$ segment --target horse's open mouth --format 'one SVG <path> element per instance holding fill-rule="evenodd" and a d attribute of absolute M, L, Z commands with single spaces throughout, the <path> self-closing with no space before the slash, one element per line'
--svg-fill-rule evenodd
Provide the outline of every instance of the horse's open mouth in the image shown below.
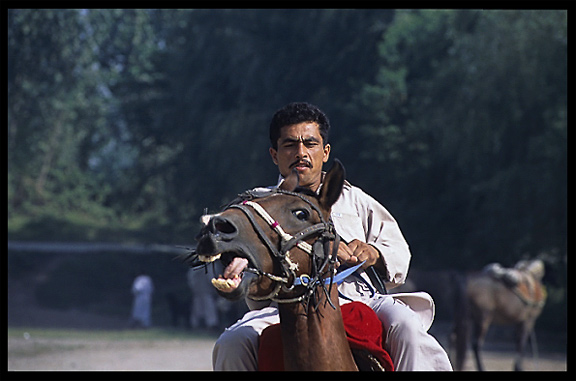
<path fill-rule="evenodd" d="M 211 263 L 219 260 L 222 266 L 222 273 L 218 275 L 218 277 L 211 280 L 213 286 L 218 290 L 224 293 L 230 293 L 238 289 L 244 278 L 244 271 L 247 269 L 253 269 L 254 265 L 251 260 L 244 255 L 234 252 L 225 252 L 210 256 L 202 255 L 197 256 L 199 260 L 206 263 Z"/>

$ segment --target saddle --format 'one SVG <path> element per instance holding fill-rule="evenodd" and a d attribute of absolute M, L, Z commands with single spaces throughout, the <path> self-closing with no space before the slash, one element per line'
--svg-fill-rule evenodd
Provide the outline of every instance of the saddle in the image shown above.
<path fill-rule="evenodd" d="M 486 266 L 482 271 L 494 279 L 500 281 L 522 300 L 526 304 L 530 306 L 539 307 L 543 307 L 547 295 L 545 288 L 540 281 L 543 275 L 543 264 L 539 261 L 527 262 L 529 261 L 521 261 L 513 268 L 505 268 L 497 263 L 493 263 Z"/>
<path fill-rule="evenodd" d="M 390 356 L 383 348 L 382 324 L 373 310 L 362 302 L 351 302 L 341 306 L 341 310 L 348 341 L 356 362 L 360 370 L 378 370 L 393 371 L 394 367 Z M 284 371 L 283 351 L 280 324 L 275 324 L 264 329 L 260 336 L 258 356 L 258 371 Z"/>

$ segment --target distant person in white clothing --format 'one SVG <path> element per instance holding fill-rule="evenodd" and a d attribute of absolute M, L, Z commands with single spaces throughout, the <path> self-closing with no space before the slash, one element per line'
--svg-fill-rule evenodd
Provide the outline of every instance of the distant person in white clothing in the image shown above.
<path fill-rule="evenodd" d="M 141 274 L 134 279 L 132 286 L 133 302 L 130 326 L 134 328 L 140 327 L 143 328 L 147 328 L 151 326 L 151 305 L 154 288 L 152 280 L 147 274 Z"/>

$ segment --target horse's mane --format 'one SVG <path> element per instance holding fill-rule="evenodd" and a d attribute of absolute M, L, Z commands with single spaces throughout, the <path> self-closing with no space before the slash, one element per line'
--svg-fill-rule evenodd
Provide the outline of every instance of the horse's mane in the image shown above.
<path fill-rule="evenodd" d="M 269 188 L 257 188 L 245 191 L 237 195 L 237 197 L 220 208 L 223 210 L 228 208 L 232 205 L 238 204 L 246 200 L 252 200 L 271 195 L 273 192 L 273 190 Z M 302 187 L 298 187 L 292 191 L 295 193 L 299 193 L 308 196 L 317 198 L 318 194 L 308 188 Z"/>
<path fill-rule="evenodd" d="M 308 188 L 302 187 L 296 187 L 293 192 L 298 193 L 300 193 L 308 196 L 315 197 L 317 196 L 317 193 Z"/>

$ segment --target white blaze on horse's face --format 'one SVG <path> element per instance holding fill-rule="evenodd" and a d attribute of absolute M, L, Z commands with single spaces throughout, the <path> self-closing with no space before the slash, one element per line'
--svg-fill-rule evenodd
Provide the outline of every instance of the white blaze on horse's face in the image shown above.
<path fill-rule="evenodd" d="M 208 225 L 209 222 L 211 218 L 218 216 L 219 216 L 223 213 L 219 213 L 215 214 L 207 214 L 203 215 L 200 217 L 200 221 L 204 226 Z"/>
<path fill-rule="evenodd" d="M 217 260 L 221 257 L 221 253 L 213 256 L 209 256 L 199 255 L 199 260 L 203 262 L 208 263 L 213 262 Z M 216 214 L 208 214 L 202 215 L 200 218 L 200 222 L 204 225 L 202 226 L 207 226 L 211 218 L 221 215 L 223 213 L 218 213 Z"/>

